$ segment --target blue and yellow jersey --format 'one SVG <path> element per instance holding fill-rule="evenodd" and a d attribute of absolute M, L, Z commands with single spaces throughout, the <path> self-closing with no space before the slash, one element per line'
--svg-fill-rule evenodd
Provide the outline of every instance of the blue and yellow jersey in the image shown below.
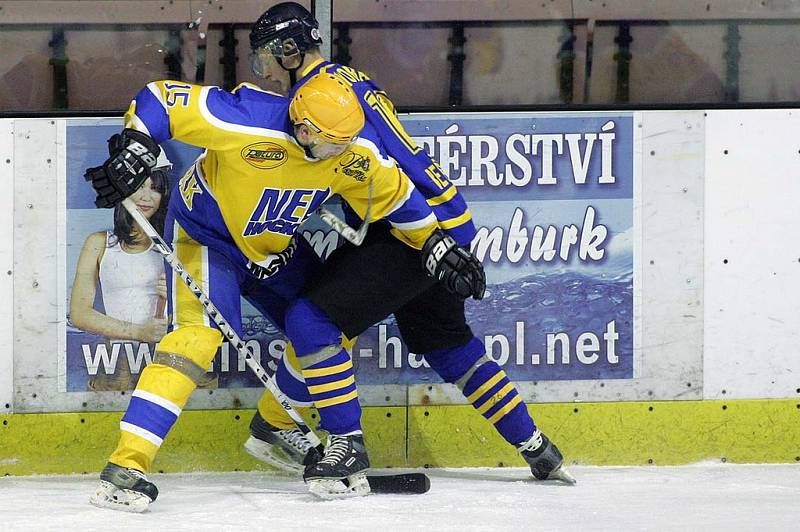
<path fill-rule="evenodd" d="M 397 119 L 395 108 L 385 93 L 365 74 L 352 68 L 320 60 L 309 66 L 291 92 L 290 96 L 307 80 L 319 72 L 327 72 L 333 74 L 352 86 L 359 98 L 367 120 L 377 133 L 389 156 L 396 160 L 400 167 L 408 176 L 426 199 L 437 219 L 439 227 L 444 228 L 460 245 L 468 245 L 477 233 L 468 207 L 464 199 L 453 184 L 448 180 L 441 168 L 424 150 L 413 141 Z"/>
<path fill-rule="evenodd" d="M 293 127 L 288 118 L 288 99 L 244 83 L 230 93 L 213 86 L 202 86 L 173 81 L 157 81 L 149 84 L 137 94 L 125 116 L 125 126 L 145 132 L 159 143 L 171 138 L 206 149 L 180 181 L 170 209 L 192 238 L 206 245 L 212 245 L 232 239 L 238 249 L 249 259 L 259 264 L 268 264 L 270 255 L 284 250 L 300 225 L 330 196 L 338 194 L 363 218 L 369 199 L 369 183 L 372 182 L 371 220 L 384 219 L 390 223 L 396 237 L 418 250 L 437 225 L 436 217 L 423 196 L 386 152 L 375 129 L 368 122 L 354 144 L 341 156 L 326 160 L 310 159 L 292 135 Z"/>

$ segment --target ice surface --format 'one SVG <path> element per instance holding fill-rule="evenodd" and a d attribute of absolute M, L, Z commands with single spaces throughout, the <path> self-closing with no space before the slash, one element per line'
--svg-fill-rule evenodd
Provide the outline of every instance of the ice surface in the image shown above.
<path fill-rule="evenodd" d="M 501 531 L 565 530 L 574 531 L 615 530 L 789 531 L 800 530 L 800 465 L 752 465 L 708 464 L 678 467 L 571 467 L 572 472 L 578 479 L 578 486 L 552 485 L 528 480 L 529 471 L 520 468 L 425 470 L 431 476 L 432 490 L 426 495 L 372 495 L 365 498 L 322 502 L 308 494 L 302 481 L 261 472 L 213 473 L 152 475 L 162 494 L 146 514 L 130 514 L 91 507 L 87 500 L 97 481 L 95 475 L 16 477 L 0 478 L 0 527 L 3 531 L 32 530 L 132 531 L 169 530 L 249 530 L 380 531 L 418 530 Z"/>

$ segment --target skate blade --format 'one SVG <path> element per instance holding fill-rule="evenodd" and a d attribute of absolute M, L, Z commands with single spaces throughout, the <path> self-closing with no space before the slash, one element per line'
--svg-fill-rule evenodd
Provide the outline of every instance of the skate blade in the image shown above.
<path fill-rule="evenodd" d="M 259 461 L 266 463 L 284 472 L 291 473 L 302 473 L 304 466 L 293 461 L 290 458 L 284 451 L 276 446 L 268 444 L 252 436 L 244 444 L 245 451 Z"/>
<path fill-rule="evenodd" d="M 348 477 L 345 479 L 312 479 L 308 480 L 309 492 L 318 497 L 324 500 L 330 500 L 364 496 L 369 494 L 371 490 L 368 481 L 366 477 L 366 473 L 362 472 Z"/>
<path fill-rule="evenodd" d="M 572 476 L 570 472 L 562 466 L 555 470 L 550 473 L 547 480 L 550 481 L 559 481 L 570 485 L 574 485 L 577 483 L 576 479 Z"/>
<path fill-rule="evenodd" d="M 89 502 L 93 505 L 102 508 L 106 508 L 121 511 L 136 513 L 141 513 L 147 511 L 152 500 L 144 494 L 130 490 L 120 489 L 109 482 L 101 480 L 101 484 L 93 495 L 89 497 Z"/>

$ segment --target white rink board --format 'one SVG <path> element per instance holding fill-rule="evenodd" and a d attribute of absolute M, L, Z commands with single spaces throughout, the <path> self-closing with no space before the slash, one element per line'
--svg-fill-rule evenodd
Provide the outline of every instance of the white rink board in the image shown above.
<path fill-rule="evenodd" d="M 704 397 L 709 399 L 732 398 L 787 398 L 800 396 L 800 205 L 800 141 L 800 110 L 748 110 L 744 111 L 708 111 L 707 130 L 705 265 L 706 270 L 704 356 Z"/>
<path fill-rule="evenodd" d="M 96 411 L 121 411 L 127 407 L 130 395 L 117 392 L 62 392 L 65 319 L 65 291 L 66 271 L 64 247 L 66 159 L 64 155 L 64 119 L 16 119 L 15 124 L 15 167 L 14 224 L 25 228 L 14 233 L 15 264 L 14 287 L 14 398 L 12 410 L 18 413 Z M 235 390 L 199 390 L 189 400 L 189 408 L 233 408 L 237 405 L 254 406 L 261 393 L 261 389 L 239 389 Z"/>
<path fill-rule="evenodd" d="M 13 219 L 14 195 L 8 192 L 14 190 L 13 153 L 14 140 L 13 135 L 14 120 L 1 119 L 0 124 L 0 176 L 5 193 L 0 195 L 0 255 L 0 346 L 4 346 L 0 351 L 0 413 L 9 413 L 13 404 L 13 370 L 14 350 L 13 325 L 14 321 L 13 302 L 13 258 L 14 218 Z"/>
<path fill-rule="evenodd" d="M 57 172 L 59 147 L 56 135 L 56 121 L 45 119 L 17 119 L 14 125 L 14 158 L 15 162 L 14 223 L 18 229 L 14 234 L 14 408 L 14 412 L 65 411 L 64 397 L 58 397 L 56 383 L 60 356 L 57 350 L 60 317 L 58 299 L 58 280 L 60 276 L 57 257 L 58 243 L 58 187 Z"/>
<path fill-rule="evenodd" d="M 792 139 L 800 124 L 796 110 L 734 111 L 650 111 L 637 113 L 637 187 L 634 211 L 640 233 L 637 242 L 636 262 L 638 325 L 636 379 L 612 381 L 546 381 L 521 383 L 522 397 L 531 402 L 694 399 L 709 398 L 796 398 L 800 384 L 800 359 L 797 346 L 800 334 L 800 250 L 796 236 L 800 213 L 794 204 L 800 196 L 800 145 Z M 9 348 L 0 354 L 0 411 L 39 412 L 124 409 L 129 398 L 116 392 L 61 392 L 59 386 L 64 320 L 63 187 L 63 120 L 22 119 L 0 122 L 0 165 L 11 158 L 14 172 L 0 174 L 14 184 L 14 196 L 6 195 L 0 208 L 6 230 L 0 240 L 0 293 L 3 297 L 1 336 Z M 418 404 L 424 394 L 435 404 L 464 402 L 452 386 L 415 385 L 408 394 L 405 386 L 364 386 L 360 392 L 363 404 Z M 190 399 L 189 408 L 253 407 L 261 389 L 199 391 Z"/>
<path fill-rule="evenodd" d="M 648 111 L 635 114 L 635 159 L 637 180 L 634 196 L 635 232 L 638 236 L 634 261 L 635 280 L 634 303 L 636 330 L 635 344 L 636 378 L 586 381 L 529 381 L 517 383 L 523 397 L 530 402 L 611 401 L 700 399 L 702 392 L 702 304 L 703 278 L 702 246 L 703 224 L 704 116 L 702 111 Z M 409 403 L 426 404 L 426 395 L 433 404 L 466 404 L 460 391 L 452 386 L 432 386 L 420 384 L 409 387 Z M 379 400 L 381 392 L 376 390 L 374 400 Z"/>

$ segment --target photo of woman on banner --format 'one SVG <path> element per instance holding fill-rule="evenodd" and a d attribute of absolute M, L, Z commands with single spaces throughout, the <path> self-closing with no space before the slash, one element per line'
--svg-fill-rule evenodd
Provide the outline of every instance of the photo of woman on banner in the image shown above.
<path fill-rule="evenodd" d="M 152 247 L 152 243 L 125 209 L 121 205 L 114 209 L 112 230 L 94 232 L 86 238 L 79 256 L 70 297 L 69 318 L 72 325 L 85 331 L 105 337 L 110 351 L 115 343 L 157 343 L 166 333 L 167 321 L 165 312 L 167 288 L 163 259 Z M 170 191 L 169 173 L 172 165 L 163 149 L 153 175 L 132 197 L 139 208 L 159 232 L 163 231 Z M 115 367 L 109 368 L 98 367 L 97 374 L 89 378 L 87 389 L 95 391 L 121 391 L 134 389 L 138 375 L 133 375 L 124 349 L 119 349 Z M 100 290 L 103 312 L 94 307 L 98 286 Z"/>

